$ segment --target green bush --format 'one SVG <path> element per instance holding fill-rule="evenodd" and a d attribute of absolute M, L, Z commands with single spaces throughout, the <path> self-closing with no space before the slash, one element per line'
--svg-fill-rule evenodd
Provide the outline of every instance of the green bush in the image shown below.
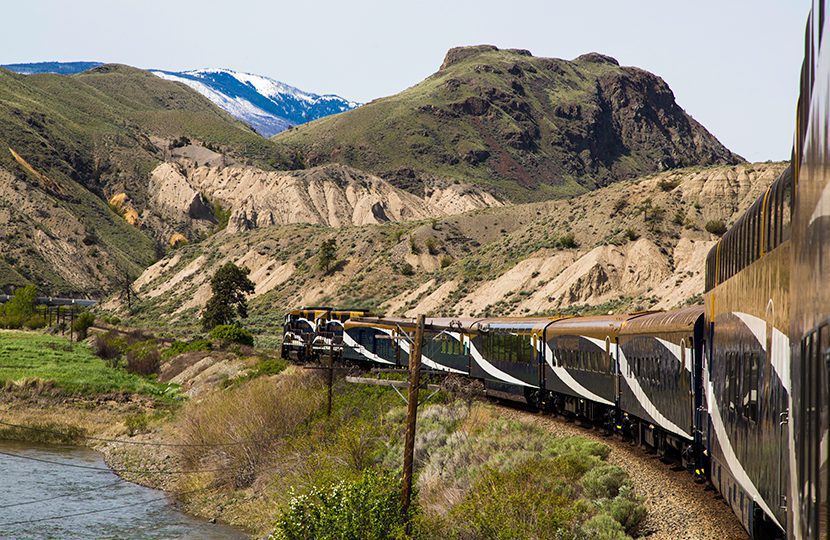
<path fill-rule="evenodd" d="M 30 317 L 24 322 L 24 326 L 28 329 L 34 330 L 44 328 L 47 326 L 48 322 L 44 316 L 40 314 L 37 314 Z"/>
<path fill-rule="evenodd" d="M 307 494 L 294 496 L 290 501 L 287 508 L 277 519 L 271 538 L 277 540 L 378 540 L 399 537 L 404 523 L 400 503 L 400 483 L 396 475 L 366 469 L 358 480 L 350 482 L 343 481 L 324 487 L 314 487 Z"/>
<path fill-rule="evenodd" d="M 717 236 L 722 236 L 727 230 L 726 224 L 721 220 L 711 220 L 706 223 L 704 228 L 708 232 Z"/>
<path fill-rule="evenodd" d="M 452 264 L 453 260 L 453 258 L 449 255 L 443 255 L 440 260 L 440 267 L 443 269 L 448 267 Z"/>
<path fill-rule="evenodd" d="M 581 481 L 585 494 L 595 499 L 616 497 L 619 493 L 621 488 L 628 483 L 628 474 L 616 465 L 608 464 L 602 464 L 588 471 L 583 477 Z"/>
<path fill-rule="evenodd" d="M 132 437 L 137 434 L 148 432 L 148 426 L 149 422 L 146 414 L 132 414 L 125 417 L 125 424 L 128 435 Z"/>
<path fill-rule="evenodd" d="M 104 334 L 100 334 L 95 336 L 92 341 L 92 350 L 95 355 L 104 360 L 111 367 L 116 367 L 120 356 L 125 352 L 127 345 L 125 338 L 116 332 L 110 331 Z"/>
<path fill-rule="evenodd" d="M 411 264 L 408 263 L 408 262 L 404 262 L 399 266 L 399 270 L 402 275 L 406 276 L 410 276 L 414 275 L 415 271 Z"/>
<path fill-rule="evenodd" d="M 581 527 L 580 531 L 586 540 L 628 540 L 629 536 L 625 532 L 621 524 L 608 514 L 601 513 L 593 517 L 589 520 Z"/>
<path fill-rule="evenodd" d="M 572 233 L 566 233 L 559 238 L 557 243 L 561 248 L 570 249 L 577 248 L 579 245 L 575 238 L 575 235 Z"/>
<path fill-rule="evenodd" d="M 161 362 L 161 355 L 154 340 L 148 340 L 135 343 L 129 346 L 126 353 L 127 369 L 129 372 L 144 375 L 158 374 Z"/>
<path fill-rule="evenodd" d="M 636 534 L 646 514 L 646 510 L 642 503 L 641 499 L 635 496 L 630 485 L 626 484 L 621 487 L 618 495 L 602 504 L 604 511 L 611 516 L 623 527 L 628 534 L 632 535 Z"/>
<path fill-rule="evenodd" d="M 166 359 L 188 352 L 203 351 L 208 351 L 212 349 L 212 345 L 211 342 L 205 339 L 196 339 L 189 341 L 174 341 L 167 350 L 164 351 L 163 356 Z"/>
<path fill-rule="evenodd" d="M 221 325 L 217 326 L 211 330 L 210 335 L 211 339 L 225 345 L 232 343 L 236 343 L 250 346 L 254 346 L 254 339 L 252 333 L 238 325 L 232 325 Z"/>
<path fill-rule="evenodd" d="M 75 318 L 71 328 L 76 332 L 76 336 L 78 340 L 86 339 L 89 328 L 93 326 L 95 322 L 95 316 L 91 313 L 87 311 L 84 311 Z"/>

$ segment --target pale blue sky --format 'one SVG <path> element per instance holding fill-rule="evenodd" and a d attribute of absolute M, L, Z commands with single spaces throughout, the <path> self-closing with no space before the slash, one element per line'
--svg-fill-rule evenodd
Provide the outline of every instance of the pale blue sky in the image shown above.
<path fill-rule="evenodd" d="M 808 2 L 800 0 L 606 0 L 560 1 L 422 0 L 407 2 L 365 0 L 302 2 L 236 0 L 232 2 L 157 0 L 27 0 L 3 5 L 4 30 L 0 35 L 0 63 L 58 60 L 94 60 L 177 70 L 204 67 L 225 67 L 266 75 L 312 92 L 335 93 L 360 102 L 395 93 L 436 71 L 448 47 L 484 43 L 531 50 L 537 56 L 573 58 L 590 50 L 615 56 L 621 64 L 642 67 L 662 76 L 673 89 L 680 105 L 734 151 L 751 160 L 785 159 L 789 156 Z"/>

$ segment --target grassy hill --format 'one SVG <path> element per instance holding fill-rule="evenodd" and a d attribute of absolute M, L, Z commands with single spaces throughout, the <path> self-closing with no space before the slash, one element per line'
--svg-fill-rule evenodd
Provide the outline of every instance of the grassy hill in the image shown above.
<path fill-rule="evenodd" d="M 417 193 L 430 178 L 448 178 L 477 184 L 503 197 L 520 202 L 577 194 L 616 181 L 676 167 L 742 162 L 680 108 L 667 84 L 655 75 L 636 68 L 620 67 L 614 58 L 589 53 L 572 61 L 534 57 L 522 50 L 499 50 L 491 45 L 451 49 L 439 71 L 418 84 L 394 96 L 378 99 L 355 110 L 291 129 L 273 138 L 277 143 L 298 153 L 306 166 L 339 161 L 380 175 Z"/>
<path fill-rule="evenodd" d="M 160 254 L 159 240 L 164 238 L 165 223 L 150 216 L 135 228 L 107 206 L 107 200 L 116 193 L 125 193 L 138 215 L 149 207 L 148 178 L 152 169 L 168 157 L 170 141 L 184 137 L 199 141 L 227 155 L 229 159 L 267 169 L 286 166 L 270 143 L 186 86 L 163 80 L 141 70 L 119 65 L 105 65 L 74 76 L 45 74 L 24 76 L 0 69 L 0 178 L 0 243 L 3 247 L 0 277 L 0 289 L 32 281 L 45 292 L 101 294 L 127 278 L 134 278 Z"/>

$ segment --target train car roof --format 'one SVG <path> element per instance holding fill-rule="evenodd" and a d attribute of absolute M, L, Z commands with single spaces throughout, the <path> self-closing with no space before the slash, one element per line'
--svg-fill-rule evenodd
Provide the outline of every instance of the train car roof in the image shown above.
<path fill-rule="evenodd" d="M 362 316 L 360 317 L 351 318 L 344 323 L 345 329 L 358 328 L 383 328 L 387 329 L 406 328 L 414 327 L 415 322 L 411 319 L 399 317 L 370 317 Z"/>
<path fill-rule="evenodd" d="M 624 322 L 619 335 L 630 335 L 650 333 L 660 333 L 689 332 L 693 330 L 694 326 L 704 313 L 704 306 L 693 306 L 671 311 L 648 313 Z"/>
<path fill-rule="evenodd" d="M 480 319 L 471 325 L 471 330 L 476 332 L 485 333 L 490 330 L 505 331 L 522 331 L 539 332 L 543 330 L 552 323 L 562 319 L 555 317 L 498 317 Z"/>
<path fill-rule="evenodd" d="M 556 321 L 547 329 L 547 336 L 570 335 L 575 334 L 604 339 L 607 337 L 614 337 L 618 335 L 624 323 L 629 320 L 643 316 L 642 312 L 633 314 L 610 315 L 564 318 Z"/>

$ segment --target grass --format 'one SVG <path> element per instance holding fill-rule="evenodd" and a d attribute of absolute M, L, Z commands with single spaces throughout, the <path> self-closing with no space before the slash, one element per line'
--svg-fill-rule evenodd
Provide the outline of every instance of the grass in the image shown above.
<path fill-rule="evenodd" d="M 67 394 L 86 396 L 115 393 L 140 394 L 171 401 L 177 393 L 177 387 L 156 382 L 151 379 L 128 373 L 124 370 L 107 367 L 103 361 L 92 354 L 85 344 L 73 343 L 64 338 L 29 332 L 0 331 L 0 383 L 7 385 L 30 384 L 35 383 L 53 387 Z"/>

